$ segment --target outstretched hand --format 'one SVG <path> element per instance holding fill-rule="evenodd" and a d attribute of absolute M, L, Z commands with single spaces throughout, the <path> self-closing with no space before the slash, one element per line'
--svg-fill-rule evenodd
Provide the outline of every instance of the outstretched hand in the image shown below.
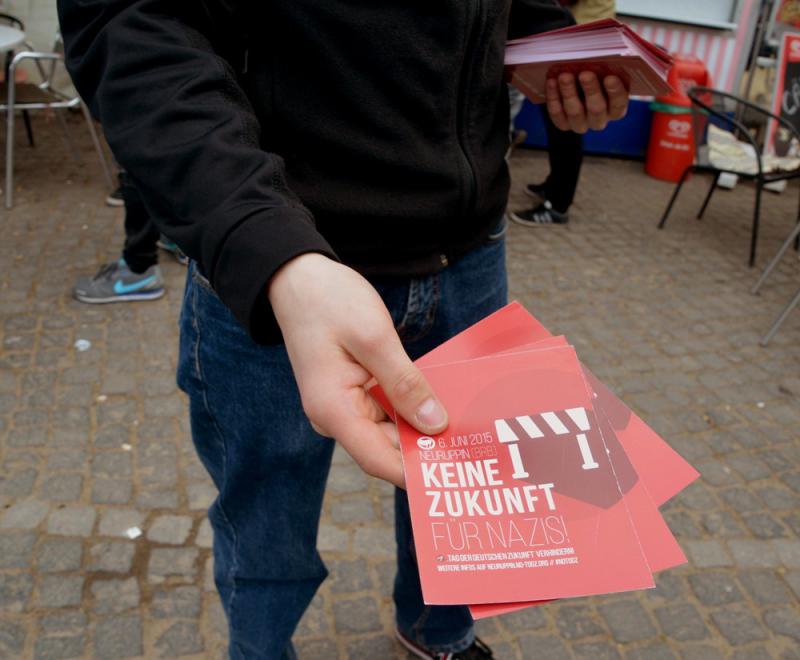
<path fill-rule="evenodd" d="M 319 254 L 304 254 L 290 261 L 273 276 L 267 291 L 273 310 L 281 328 L 306 413 L 316 432 L 339 441 L 365 472 L 403 487 L 404 481 L 396 427 L 364 388 L 374 378 L 382 387 L 397 413 L 421 432 L 428 435 L 440 432 L 447 426 L 447 414 L 420 371 L 407 356 L 383 301 L 373 287 L 355 271 Z"/>
<path fill-rule="evenodd" d="M 583 134 L 590 130 L 603 130 L 610 121 L 623 118 L 626 114 L 630 95 L 619 77 L 611 75 L 604 77 L 601 83 L 596 74 L 589 71 L 582 71 L 577 78 L 572 73 L 562 73 L 556 78 L 548 79 L 546 85 L 546 102 L 547 110 L 555 126 L 563 131 L 572 131 Z"/>

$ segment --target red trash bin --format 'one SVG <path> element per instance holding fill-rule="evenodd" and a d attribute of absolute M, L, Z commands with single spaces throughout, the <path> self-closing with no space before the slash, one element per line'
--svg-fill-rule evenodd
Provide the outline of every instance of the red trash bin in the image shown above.
<path fill-rule="evenodd" d="M 685 56 L 675 56 L 675 63 L 670 71 L 668 81 L 673 89 L 671 94 L 657 98 L 651 106 L 653 114 L 645 171 L 653 177 L 677 183 L 685 169 L 694 163 L 695 151 L 695 144 L 691 110 L 691 101 L 687 93 L 692 87 L 699 86 L 711 87 L 710 76 L 703 62 L 695 57 Z"/>

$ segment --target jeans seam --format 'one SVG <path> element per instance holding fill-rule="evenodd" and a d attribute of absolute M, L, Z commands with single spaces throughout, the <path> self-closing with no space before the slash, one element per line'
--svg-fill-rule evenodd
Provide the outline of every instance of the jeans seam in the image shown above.
<path fill-rule="evenodd" d="M 429 334 L 433 327 L 440 297 L 439 275 L 437 274 L 427 277 L 431 284 L 431 291 L 430 300 L 425 311 L 425 315 L 419 331 L 412 336 L 404 336 L 402 333 L 406 328 L 408 320 L 412 313 L 416 313 L 416 309 L 419 305 L 420 291 L 422 284 L 422 280 L 412 280 L 409 291 L 409 299 L 406 314 L 403 320 L 398 327 L 398 334 L 404 342 L 414 342 L 422 339 Z"/>
<path fill-rule="evenodd" d="M 193 312 L 192 321 L 195 331 L 195 360 L 196 378 L 198 382 L 203 404 L 207 414 L 211 420 L 216 433 L 221 441 L 223 466 L 222 467 L 223 478 L 222 489 L 224 488 L 228 473 L 227 466 L 228 459 L 227 454 L 227 443 L 220 427 L 212 411 L 208 400 L 206 383 L 202 376 L 202 369 L 200 359 L 200 350 L 201 336 L 198 318 L 197 294 L 195 290 L 192 302 Z M 235 576 L 238 571 L 238 556 L 239 538 L 235 527 L 228 516 L 220 500 L 218 507 L 226 525 L 230 528 L 233 538 L 233 558 L 229 572 L 231 580 L 231 594 L 228 605 L 231 621 L 236 593 L 236 583 Z"/>

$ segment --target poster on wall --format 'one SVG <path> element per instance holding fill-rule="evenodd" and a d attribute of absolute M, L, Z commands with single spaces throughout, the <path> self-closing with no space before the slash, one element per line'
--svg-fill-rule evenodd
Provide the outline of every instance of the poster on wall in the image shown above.
<path fill-rule="evenodd" d="M 787 33 L 782 36 L 778 59 L 778 67 L 774 92 L 772 113 L 785 119 L 796 129 L 800 132 L 800 33 Z M 780 157 L 795 156 L 800 145 L 793 143 L 793 134 L 789 129 L 772 120 L 769 130 L 766 152 Z"/>

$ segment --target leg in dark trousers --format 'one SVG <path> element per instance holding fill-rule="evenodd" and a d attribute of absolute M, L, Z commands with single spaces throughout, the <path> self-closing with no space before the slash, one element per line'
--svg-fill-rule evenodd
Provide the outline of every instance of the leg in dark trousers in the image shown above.
<path fill-rule="evenodd" d="M 125 242 L 123 250 L 123 257 L 131 271 L 138 274 L 157 264 L 158 260 L 157 245 L 160 233 L 151 220 L 135 187 L 125 173 L 121 172 L 119 176 L 121 192 L 125 203 Z"/>
<path fill-rule="evenodd" d="M 561 131 L 554 125 L 547 112 L 542 113 L 546 127 L 550 168 L 550 173 L 544 185 L 547 200 L 558 213 L 566 213 L 573 202 L 578 184 L 583 157 L 583 139 L 581 135 L 571 131 Z"/>

